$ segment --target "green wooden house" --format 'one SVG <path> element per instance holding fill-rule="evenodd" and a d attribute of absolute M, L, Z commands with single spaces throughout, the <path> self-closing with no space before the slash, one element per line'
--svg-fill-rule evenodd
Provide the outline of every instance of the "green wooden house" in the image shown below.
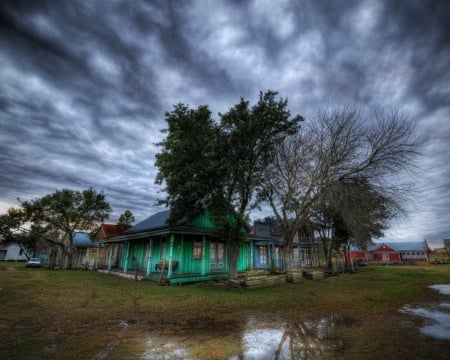
<path fill-rule="evenodd" d="M 106 248 L 105 255 L 108 270 L 118 270 L 126 274 L 132 274 L 139 273 L 145 279 L 173 284 L 224 279 L 228 278 L 229 264 L 226 244 L 215 229 L 211 219 L 206 212 L 191 221 L 182 221 L 171 227 L 167 221 L 170 215 L 170 209 L 155 214 L 127 230 L 120 236 L 100 242 L 102 246 Z M 256 269 L 264 269 L 271 270 L 284 267 L 282 256 L 282 239 L 271 235 L 262 223 L 255 225 L 253 233 L 243 233 L 240 244 L 240 251 L 237 266 L 237 271 L 244 271 Z M 122 247 L 119 269 L 112 269 L 112 264 L 117 262 L 113 257 L 117 252 L 112 251 L 119 243 Z"/>

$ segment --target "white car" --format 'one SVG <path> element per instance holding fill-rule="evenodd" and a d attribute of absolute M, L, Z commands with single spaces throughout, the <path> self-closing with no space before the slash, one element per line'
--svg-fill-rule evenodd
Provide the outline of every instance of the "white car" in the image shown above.
<path fill-rule="evenodd" d="M 27 263 L 26 267 L 40 267 L 41 265 L 41 259 L 39 258 L 30 258 L 28 262 Z"/>

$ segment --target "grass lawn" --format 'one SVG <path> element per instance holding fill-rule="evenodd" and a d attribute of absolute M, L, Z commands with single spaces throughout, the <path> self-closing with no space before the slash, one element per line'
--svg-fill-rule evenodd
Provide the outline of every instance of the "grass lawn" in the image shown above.
<path fill-rule="evenodd" d="M 399 312 L 404 304 L 415 305 L 448 302 L 450 298 L 429 288 L 433 284 L 450 284 L 450 265 L 369 267 L 363 272 L 261 289 L 241 290 L 203 284 L 168 287 L 141 281 L 137 282 L 91 271 L 49 271 L 45 269 L 27 269 L 23 263 L 0 263 L 0 359 L 109 359 L 164 358 L 162 354 L 149 351 L 149 344 L 154 348 L 168 349 L 167 343 L 175 339 L 189 350 L 189 359 L 224 359 L 241 354 L 243 333 L 251 318 L 263 323 L 277 320 L 299 324 L 325 316 L 337 315 L 346 321 L 339 331 L 339 351 L 309 358 L 376 359 L 450 359 L 450 341 L 438 340 L 421 334 L 419 328 L 426 320 Z M 188 358 L 186 354 L 174 352 L 178 358 Z"/>

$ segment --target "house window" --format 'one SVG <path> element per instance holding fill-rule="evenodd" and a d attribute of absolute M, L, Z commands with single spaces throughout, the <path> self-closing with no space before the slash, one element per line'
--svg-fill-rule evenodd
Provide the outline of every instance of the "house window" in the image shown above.
<path fill-rule="evenodd" d="M 268 255 L 267 246 L 259 246 L 260 261 L 260 265 L 263 266 L 267 266 L 268 262 Z"/>
<path fill-rule="evenodd" d="M 98 252 L 98 248 L 91 248 L 90 251 L 90 255 L 92 256 L 96 256 Z"/>
<path fill-rule="evenodd" d="M 210 268 L 213 269 L 222 269 L 225 267 L 224 248 L 224 244 L 220 242 L 216 242 L 218 243 L 212 241 L 210 245 Z"/>
<path fill-rule="evenodd" d="M 194 260 L 200 260 L 202 257 L 202 242 L 198 241 L 194 241 L 193 252 L 193 256 Z"/>

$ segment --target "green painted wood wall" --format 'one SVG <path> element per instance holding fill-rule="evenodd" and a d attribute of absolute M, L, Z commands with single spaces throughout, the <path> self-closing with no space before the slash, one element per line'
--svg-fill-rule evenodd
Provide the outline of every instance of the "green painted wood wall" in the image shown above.
<path fill-rule="evenodd" d="M 211 241 L 218 242 L 218 238 L 211 238 L 205 235 L 204 250 L 203 247 L 203 235 L 190 235 L 174 234 L 172 257 L 172 261 L 178 261 L 178 265 L 174 272 L 176 274 L 201 274 L 204 268 L 206 274 L 223 271 L 228 271 L 228 257 L 225 249 L 225 262 L 223 268 L 211 269 L 210 257 Z M 148 264 L 148 254 L 150 246 L 150 238 L 144 239 L 130 241 L 125 244 L 121 263 L 121 267 L 128 272 L 134 270 L 133 256 L 136 258 L 138 270 L 146 271 Z M 155 271 L 155 266 L 161 260 L 169 260 L 171 243 L 170 235 L 166 236 L 152 236 L 150 272 Z M 237 267 L 238 271 L 244 271 L 249 269 L 250 259 L 250 248 L 249 244 L 242 241 L 240 245 L 240 254 L 238 260 Z M 203 252 L 200 259 L 194 259 L 194 241 L 201 242 Z M 163 250 L 165 241 L 165 251 Z M 205 260 L 205 265 L 202 264 Z"/>

